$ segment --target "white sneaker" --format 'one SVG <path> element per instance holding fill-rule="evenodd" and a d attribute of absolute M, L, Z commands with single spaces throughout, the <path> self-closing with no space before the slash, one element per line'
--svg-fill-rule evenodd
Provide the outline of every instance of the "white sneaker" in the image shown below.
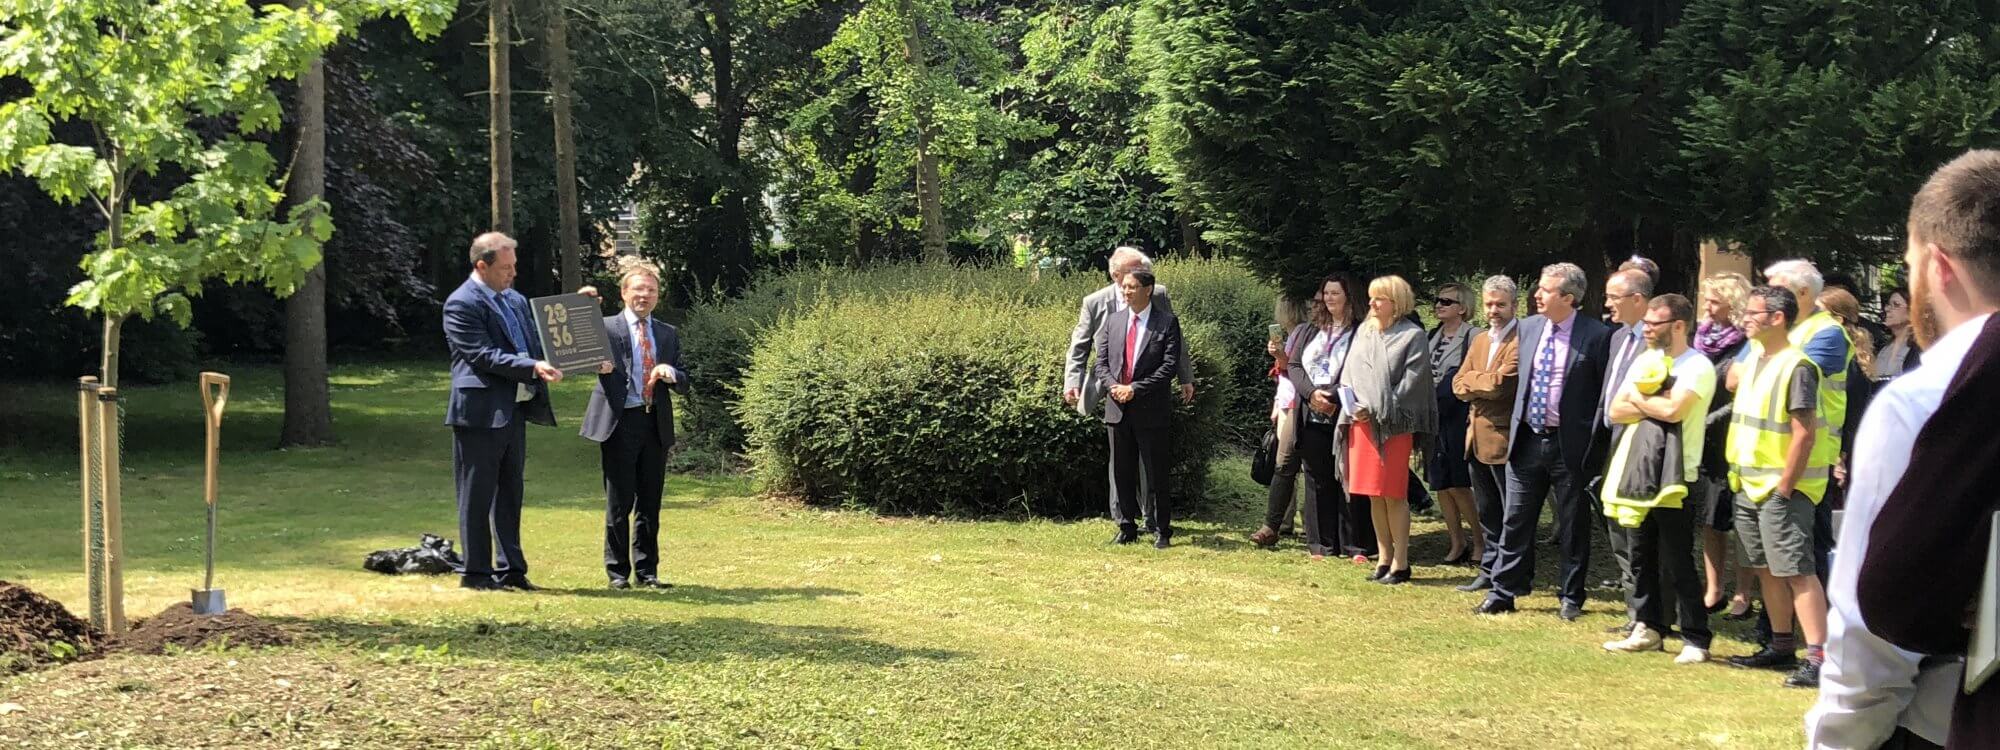
<path fill-rule="evenodd" d="M 1695 664 L 1707 662 L 1710 658 L 1709 650 L 1691 645 L 1685 645 L 1675 660 L 1675 664 Z"/>
<path fill-rule="evenodd" d="M 1602 644 L 1605 650 L 1615 652 L 1632 653 L 1663 650 L 1663 636 L 1641 623 L 1635 626 L 1629 636 L 1621 640 L 1611 641 Z"/>

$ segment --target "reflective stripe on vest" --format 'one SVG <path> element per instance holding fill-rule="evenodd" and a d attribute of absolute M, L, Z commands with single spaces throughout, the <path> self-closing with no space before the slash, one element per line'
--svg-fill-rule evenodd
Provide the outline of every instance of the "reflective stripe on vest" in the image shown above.
<path fill-rule="evenodd" d="M 1739 377 L 1725 453 L 1731 466 L 1731 485 L 1757 503 L 1774 494 L 1783 475 L 1792 440 L 1790 412 L 1786 411 L 1792 374 L 1801 363 L 1810 363 L 1801 350 L 1791 346 L 1764 362 L 1762 348 L 1753 342 L 1748 358 L 1738 366 L 1745 369 Z M 1824 496 L 1831 471 L 1832 461 L 1818 461 L 1820 451 L 1814 449 L 1794 488 L 1817 504 Z M 1825 434 L 1824 420 L 1814 418 L 1815 437 Z"/>
<path fill-rule="evenodd" d="M 1828 328 L 1839 331 L 1846 353 L 1838 369 L 1832 372 L 1822 368 L 1818 395 L 1820 419 L 1812 452 L 1813 465 L 1831 465 L 1837 462 L 1842 446 L 1841 428 L 1846 424 L 1848 367 L 1854 357 L 1854 346 L 1844 327 L 1829 313 L 1822 308 L 1800 322 L 1788 335 L 1793 348 L 1803 350 L 1807 343 Z"/>

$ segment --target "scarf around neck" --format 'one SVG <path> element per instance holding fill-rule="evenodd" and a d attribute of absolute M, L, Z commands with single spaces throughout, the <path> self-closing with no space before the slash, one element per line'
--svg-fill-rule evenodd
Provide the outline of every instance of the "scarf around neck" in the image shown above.
<path fill-rule="evenodd" d="M 1747 337 L 1743 329 L 1733 326 L 1718 325 L 1712 320 L 1704 320 L 1698 326 L 1693 346 L 1704 354 L 1713 357 L 1720 354 L 1745 341 Z"/>

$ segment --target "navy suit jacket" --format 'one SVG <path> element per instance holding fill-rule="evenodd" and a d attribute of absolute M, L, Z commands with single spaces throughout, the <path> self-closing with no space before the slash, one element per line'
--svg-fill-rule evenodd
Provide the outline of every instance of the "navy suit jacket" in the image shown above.
<path fill-rule="evenodd" d="M 508 426 L 515 411 L 517 384 L 527 384 L 534 392 L 532 399 L 521 404 L 522 414 L 531 422 L 551 426 L 556 425 L 546 386 L 534 373 L 534 364 L 543 356 L 538 336 L 533 335 L 534 318 L 524 298 L 517 293 L 501 294 L 501 298 L 527 330 L 529 341 L 524 342 L 530 356 L 521 356 L 511 343 L 503 320 L 477 283 L 469 278 L 446 300 L 443 312 L 443 325 L 451 358 L 451 387 L 445 423 L 454 427 L 497 428 Z"/>
<path fill-rule="evenodd" d="M 604 317 L 609 346 L 613 353 L 614 369 L 612 373 L 600 375 L 590 397 L 580 434 L 584 438 L 601 443 L 609 440 L 616 430 L 630 390 L 632 336 L 622 314 Z M 650 336 L 654 349 L 655 364 L 669 364 L 677 371 L 678 380 L 670 386 L 664 383 L 655 386 L 653 414 L 663 446 L 671 447 L 675 441 L 674 413 L 669 391 L 687 394 L 690 387 L 689 379 L 681 364 L 679 344 L 675 327 L 652 317 L 650 321 Z"/>
<path fill-rule="evenodd" d="M 1119 383 L 1126 361 L 1125 343 L 1132 319 L 1130 309 L 1110 315 L 1097 333 L 1095 343 L 1097 351 L 1093 366 L 1098 382 L 1105 384 L 1103 421 L 1107 424 L 1118 424 L 1128 421 L 1135 427 L 1146 428 L 1166 427 L 1174 402 L 1169 386 L 1184 355 L 1182 331 L 1177 317 L 1158 305 L 1149 306 L 1147 338 L 1139 345 L 1132 384 L 1136 393 L 1131 401 L 1121 404 L 1109 396 L 1109 386 Z"/>
<path fill-rule="evenodd" d="M 1599 434 L 1599 407 L 1609 354 L 1611 327 L 1579 311 L 1573 312 L 1574 326 L 1570 335 L 1568 360 L 1561 364 L 1565 372 L 1563 391 L 1556 402 L 1560 417 L 1557 436 L 1565 463 L 1579 481 L 1595 473 L 1586 469 L 1596 457 Z M 1540 314 L 1523 319 L 1519 327 L 1519 379 L 1514 401 L 1514 414 L 1509 427 L 1509 450 L 1518 450 L 1524 443 L 1516 437 L 1528 417 L 1527 402 L 1534 376 L 1534 367 L 1543 337 L 1549 326 L 1549 320 Z"/>

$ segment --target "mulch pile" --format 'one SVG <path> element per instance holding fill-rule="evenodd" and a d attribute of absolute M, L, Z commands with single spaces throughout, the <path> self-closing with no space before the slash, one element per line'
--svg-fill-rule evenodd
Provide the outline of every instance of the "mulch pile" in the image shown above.
<path fill-rule="evenodd" d="M 102 642 L 102 636 L 86 621 L 74 616 L 60 604 L 19 585 L 0 580 L 0 675 L 59 662 L 56 643 L 68 644 L 73 650 L 68 655 L 72 658 L 93 652 Z"/>
<path fill-rule="evenodd" d="M 237 608 L 228 609 L 223 615 L 206 616 L 194 614 L 190 603 L 182 602 L 171 606 L 156 616 L 139 622 L 110 645 L 110 650 L 147 654 L 162 654 L 170 644 L 186 650 L 195 650 L 213 644 L 235 647 L 289 646 L 293 637 L 277 627 Z"/>

